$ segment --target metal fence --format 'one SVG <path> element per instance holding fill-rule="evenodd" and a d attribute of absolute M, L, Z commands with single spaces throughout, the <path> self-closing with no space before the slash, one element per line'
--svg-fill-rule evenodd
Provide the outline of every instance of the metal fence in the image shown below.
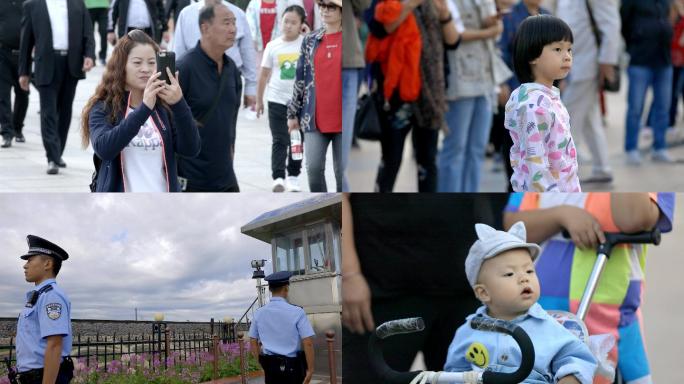
<path fill-rule="evenodd" d="M 211 323 L 211 332 L 175 332 L 163 322 L 153 324 L 152 333 L 137 335 L 103 335 L 87 336 L 75 335 L 73 339 L 71 356 L 75 359 L 82 359 L 87 366 L 96 363 L 104 366 L 105 370 L 110 362 L 114 360 L 120 360 L 123 355 L 147 355 L 160 360 L 163 365 L 169 356 L 176 356 L 180 359 L 187 360 L 190 355 L 196 355 L 203 352 L 211 352 L 213 347 L 213 334 L 224 343 L 237 343 L 237 334 L 249 328 L 249 323 Z M 0 361 L 7 357 L 13 365 L 16 360 L 16 341 L 15 337 L 10 337 L 8 344 L 0 344 Z"/>

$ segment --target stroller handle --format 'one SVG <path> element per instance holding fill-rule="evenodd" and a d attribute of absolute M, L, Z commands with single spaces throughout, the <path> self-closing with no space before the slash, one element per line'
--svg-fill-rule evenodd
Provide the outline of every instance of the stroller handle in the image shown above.
<path fill-rule="evenodd" d="M 502 320 L 480 317 L 476 317 L 471 320 L 470 324 L 473 329 L 498 332 L 507 334 L 513 337 L 520 349 L 522 358 L 520 366 L 516 371 L 509 373 L 486 371 L 483 374 L 483 384 L 511 384 L 523 382 L 529 375 L 533 368 L 535 360 L 535 351 L 531 339 L 521 327 L 510 322 Z"/>
<path fill-rule="evenodd" d="M 603 271 L 614 245 L 627 243 L 636 244 L 650 244 L 659 245 L 661 240 L 661 232 L 657 227 L 649 231 L 640 232 L 631 234 L 619 233 L 604 233 L 607 242 L 600 244 L 597 250 L 597 258 L 586 285 L 577 310 L 577 317 L 584 322 L 588 313 L 590 305 L 601 275 Z M 565 229 L 562 236 L 569 238 L 569 234 Z"/>
<path fill-rule="evenodd" d="M 614 233 L 608 232 L 604 233 L 606 240 L 606 242 L 599 245 L 597 252 L 599 254 L 603 254 L 609 257 L 613 247 L 618 244 L 624 244 L 628 243 L 637 244 L 650 244 L 659 245 L 661 240 L 661 230 L 657 227 L 649 231 L 645 231 L 631 234 L 621 233 Z M 567 230 L 563 230 L 562 234 L 564 238 L 569 239 L 571 236 Z"/>
<path fill-rule="evenodd" d="M 526 332 L 519 326 L 509 322 L 501 320 L 481 317 L 476 317 L 471 320 L 470 324 L 473 329 L 504 333 L 512 336 L 521 349 L 522 359 L 521 366 L 513 373 L 503 373 L 488 371 L 482 373 L 482 384 L 509 384 L 520 383 L 528 376 L 534 366 L 535 356 L 533 344 Z M 390 321 L 382 324 L 371 335 L 369 341 L 369 353 L 371 366 L 383 383 L 396 384 L 405 384 L 410 382 L 421 373 L 420 371 L 408 372 L 398 372 L 389 367 L 383 357 L 383 344 L 388 337 L 399 334 L 404 334 L 422 331 L 424 327 L 423 319 L 418 317 Z"/>

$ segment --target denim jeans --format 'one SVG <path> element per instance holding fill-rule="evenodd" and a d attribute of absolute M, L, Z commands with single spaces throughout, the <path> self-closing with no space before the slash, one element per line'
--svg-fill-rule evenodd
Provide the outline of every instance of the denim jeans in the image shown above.
<path fill-rule="evenodd" d="M 444 138 L 438 157 L 438 192 L 477 192 L 479 187 L 480 173 L 491 128 L 492 114 L 491 103 L 485 95 L 471 98 L 466 98 L 455 101 L 449 101 L 449 107 L 445 117 L 450 131 Z"/>
<path fill-rule="evenodd" d="M 626 117 L 626 128 L 625 151 L 637 150 L 638 144 L 639 132 L 641 125 L 641 120 L 644 107 L 646 93 L 649 86 L 652 86 L 654 95 L 652 111 L 652 126 L 654 139 L 653 146 L 655 150 L 664 149 L 666 145 L 665 136 L 669 121 L 669 112 L 671 103 L 673 67 L 663 67 L 653 68 L 633 65 L 628 68 L 629 85 L 628 94 L 628 107 Z"/>
<path fill-rule="evenodd" d="M 342 192 L 342 171 L 341 164 L 342 134 L 338 133 L 322 133 L 318 131 L 305 132 L 304 149 L 308 181 L 311 192 L 327 192 L 327 186 L 325 178 L 325 166 L 327 149 L 329 144 L 332 142 L 334 172 L 336 180 L 336 188 L 337 192 Z"/>
<path fill-rule="evenodd" d="M 352 145 L 353 138 L 354 120 L 357 103 L 357 99 L 359 83 L 359 74 L 360 70 L 357 68 L 347 68 L 342 71 L 342 159 L 341 167 L 343 174 L 343 191 L 348 192 L 349 190 L 345 174 Z"/>

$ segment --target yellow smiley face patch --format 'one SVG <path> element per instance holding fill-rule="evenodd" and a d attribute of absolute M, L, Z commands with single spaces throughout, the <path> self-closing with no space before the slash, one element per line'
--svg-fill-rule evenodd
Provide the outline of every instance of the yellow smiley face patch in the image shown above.
<path fill-rule="evenodd" d="M 484 345 L 478 342 L 473 342 L 468 348 L 465 353 L 467 361 L 481 368 L 486 368 L 489 364 L 489 355 L 488 351 Z"/>

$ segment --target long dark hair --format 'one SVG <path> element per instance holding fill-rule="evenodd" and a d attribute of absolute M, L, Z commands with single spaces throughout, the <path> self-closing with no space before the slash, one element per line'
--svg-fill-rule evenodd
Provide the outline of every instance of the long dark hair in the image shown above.
<path fill-rule="evenodd" d="M 117 117 L 123 112 L 125 100 L 126 88 L 126 64 L 131 50 L 138 45 L 148 45 L 152 46 L 155 52 L 159 52 L 160 48 L 147 34 L 140 30 L 133 30 L 122 37 L 115 46 L 111 57 L 107 64 L 102 78 L 100 83 L 97 87 L 95 93 L 87 102 L 82 112 L 81 128 L 82 144 L 85 149 L 90 144 L 89 115 L 94 105 L 99 101 L 103 101 L 110 112 L 108 116 L 110 123 L 114 123 Z M 164 104 L 161 100 L 157 100 L 158 103 Z"/>

